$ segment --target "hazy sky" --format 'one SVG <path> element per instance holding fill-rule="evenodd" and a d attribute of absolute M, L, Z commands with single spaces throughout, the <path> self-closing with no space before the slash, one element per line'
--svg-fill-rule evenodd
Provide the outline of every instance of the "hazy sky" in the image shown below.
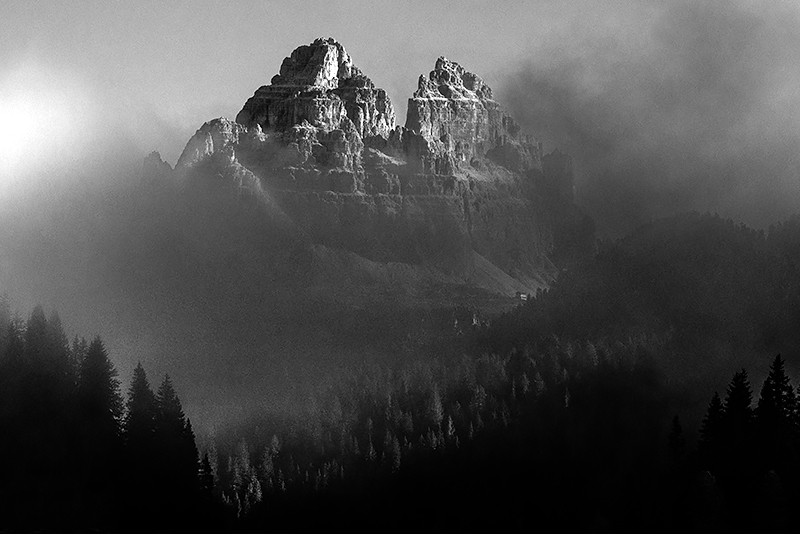
<path fill-rule="evenodd" d="M 17 92 L 37 92 L 51 101 L 65 96 L 80 102 L 70 107 L 69 118 L 80 125 L 102 123 L 103 128 L 113 128 L 115 135 L 129 135 L 142 150 L 160 149 L 173 164 L 187 139 L 204 121 L 219 116 L 234 117 L 249 96 L 278 72 L 282 59 L 298 46 L 320 37 L 332 36 L 344 45 L 356 63 L 378 86 L 386 89 L 402 114 L 419 74 L 429 72 L 439 54 L 450 57 L 492 81 L 497 81 L 521 60 L 535 53 L 537 42 L 566 23 L 559 2 L 419 1 L 259 1 L 225 2 L 205 0 L 183 1 L 100 1 L 36 2 L 11 0 L 4 2 L 0 26 L 0 83 L 5 101 L 18 98 Z"/>
<path fill-rule="evenodd" d="M 17 174 L 35 164 L 59 164 L 98 158 L 100 152 L 144 153 L 157 149 L 173 165 L 190 135 L 205 121 L 218 116 L 234 117 L 249 96 L 278 72 L 282 59 L 298 46 L 321 36 L 332 36 L 344 44 L 358 66 L 391 96 L 403 124 L 406 100 L 415 88 L 418 75 L 429 71 L 438 55 L 445 55 L 482 76 L 528 131 L 544 141 L 546 149 L 565 148 L 575 157 L 580 200 L 610 234 L 626 231 L 648 218 L 686 209 L 715 210 L 757 225 L 798 210 L 800 163 L 795 155 L 800 129 L 800 3 L 786 0 L 758 2 L 748 0 L 404 1 L 147 1 L 5 2 L 0 19 L 0 147 L 0 173 Z"/>
<path fill-rule="evenodd" d="M 561 147 L 575 158 L 578 201 L 596 220 L 602 233 L 618 236 L 650 218 L 691 209 L 712 210 L 751 224 L 766 225 L 800 210 L 800 2 L 735 0 L 371 1 L 93 1 L 4 1 L 0 6 L 0 286 L 10 287 L 22 314 L 36 303 L 58 308 L 76 334 L 105 336 L 125 378 L 137 357 L 156 362 L 158 351 L 141 348 L 150 334 L 155 346 L 162 340 L 121 312 L 142 302 L 125 303 L 113 281 L 91 274 L 102 269 L 106 253 L 82 254 L 100 241 L 124 248 L 124 230 L 109 224 L 124 198 L 116 188 L 138 172 L 143 155 L 157 149 L 173 165 L 190 136 L 206 121 L 219 116 L 233 118 L 257 88 L 268 83 L 290 51 L 321 36 L 339 39 L 365 74 L 389 93 L 403 125 L 407 99 L 415 89 L 418 76 L 431 70 L 437 57 L 444 55 L 483 77 L 526 130 L 544 142 L 546 151 Z M 195 339 L 194 323 L 185 322 L 186 339 Z"/>

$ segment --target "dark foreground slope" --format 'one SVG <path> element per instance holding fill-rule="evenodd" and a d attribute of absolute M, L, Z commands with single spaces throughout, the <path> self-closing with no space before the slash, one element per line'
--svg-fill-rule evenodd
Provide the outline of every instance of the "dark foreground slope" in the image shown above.
<path fill-rule="evenodd" d="M 487 324 L 469 313 L 451 315 L 440 327 L 428 323 L 426 333 L 439 332 L 444 343 L 426 346 L 406 337 L 405 351 L 420 358 L 336 374 L 304 398 L 294 411 L 277 416 L 265 407 L 246 419 L 228 410 L 218 422 L 216 435 L 199 438 L 200 479 L 206 500 L 202 510 L 185 507 L 173 517 L 174 524 L 214 523 L 220 531 L 260 531 L 268 527 L 302 531 L 337 524 L 354 531 L 542 528 L 547 530 L 788 532 L 798 518 L 793 504 L 800 494 L 800 446 L 795 389 L 797 333 L 793 327 L 798 307 L 797 265 L 800 225 L 793 219 L 763 234 L 716 217 L 691 214 L 655 222 L 616 243 L 606 243 L 594 258 L 567 271 L 548 292 Z M 71 484 L 70 448 L 37 457 L 53 448 L 30 424 L 17 423 L 2 444 L 20 452 L 19 436 L 29 444 L 23 461 L 38 467 L 33 479 L 3 489 L 19 506 L 21 520 L 40 525 L 34 510 L 54 510 L 78 528 L 88 523 L 123 532 L 128 526 L 114 524 L 114 510 L 132 510 L 147 525 L 147 514 L 133 504 L 150 498 L 133 497 L 113 503 L 93 501 L 84 508 L 98 514 L 90 521 L 54 501 L 62 484 Z M 14 343 L 5 338 L 2 365 L 38 361 L 24 343 Z M 70 429 L 55 415 L 43 429 Z M 123 475 L 116 483 L 124 496 L 131 482 Z M 14 418 L 14 403 L 7 403 L 2 416 Z M 131 471 L 124 459 L 118 476 Z M 9 462 L 8 467 L 19 476 L 19 465 Z M 331 328 L 350 321 L 346 315 Z M 265 389 L 250 398 L 270 395 Z"/>

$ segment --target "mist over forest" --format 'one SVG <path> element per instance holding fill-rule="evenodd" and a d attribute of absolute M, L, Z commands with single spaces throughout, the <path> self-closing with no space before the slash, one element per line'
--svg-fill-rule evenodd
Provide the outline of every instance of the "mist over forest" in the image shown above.
<path fill-rule="evenodd" d="M 319 39 L 279 60 L 306 39 L 272 43 L 258 74 L 230 75 L 231 92 L 217 79 L 213 99 L 196 79 L 177 100 L 205 97 L 204 103 L 175 105 L 132 99 L 121 86 L 85 74 L 92 55 L 55 69 L 42 60 L 46 39 L 0 59 L 0 138 L 6 148 L 0 166 L 0 425 L 18 432 L 1 443 L 0 457 L 23 457 L 0 488 L 0 498 L 17 507 L 12 529 L 51 513 L 43 528 L 88 525 L 112 532 L 142 529 L 148 515 L 171 510 L 162 530 L 206 523 L 228 532 L 260 530 L 266 523 L 301 530 L 341 521 L 359 530 L 406 510 L 393 528 L 525 527 L 528 502 L 540 502 L 543 522 L 582 510 L 566 521 L 573 528 L 790 532 L 800 491 L 800 335 L 800 193 L 799 10 L 792 2 L 670 2 L 626 2 L 578 7 L 543 1 L 538 19 L 521 2 L 513 5 L 536 29 L 511 28 L 532 47 L 498 51 L 459 40 L 440 52 L 425 38 L 408 50 L 408 64 L 391 71 L 358 37 L 348 56 L 336 41 Z M 306 89 L 329 110 L 342 101 L 342 123 L 291 121 L 275 102 L 299 97 L 279 92 L 316 68 L 319 46 L 335 61 L 335 89 L 317 80 Z M 438 101 L 448 101 L 454 117 L 483 117 L 462 102 L 479 102 L 495 135 L 469 145 L 439 115 Z M 102 422 L 94 403 L 109 371 L 111 418 Z M 142 509 L 141 523 L 119 525 L 116 517 Z M 514 490 L 520 479 L 540 481 L 521 495 Z M 147 493 L 162 474 L 171 489 Z M 99 497 L 123 487 L 119 503 Z M 391 97 L 398 129 L 381 99 Z M 222 112 L 232 120 L 200 126 Z M 323 217 L 337 209 L 337 228 Z M 348 97 L 363 107 L 357 120 Z M 251 175 L 262 185 L 244 191 Z"/>

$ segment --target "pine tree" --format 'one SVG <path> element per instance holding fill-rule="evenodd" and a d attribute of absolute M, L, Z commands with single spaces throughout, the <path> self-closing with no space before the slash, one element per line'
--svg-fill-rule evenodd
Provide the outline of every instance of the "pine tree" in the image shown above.
<path fill-rule="evenodd" d="M 102 341 L 98 335 L 90 344 L 81 365 L 78 389 L 78 411 L 83 455 L 82 464 L 85 481 L 93 491 L 103 495 L 106 499 L 111 499 L 110 491 L 118 472 L 121 453 L 121 422 L 123 410 L 123 402 L 119 392 L 119 382 L 116 370 L 110 360 Z"/>
<path fill-rule="evenodd" d="M 183 498 L 188 499 L 194 496 L 198 488 L 198 455 L 194 436 L 190 422 L 186 418 L 179 399 L 173 387 L 171 380 L 167 374 L 158 390 L 156 397 L 157 406 L 156 433 L 161 460 L 160 469 L 165 479 Z"/>
<path fill-rule="evenodd" d="M 785 372 L 783 359 L 778 354 L 771 365 L 769 374 L 762 387 L 756 411 L 759 451 L 764 468 L 774 468 L 783 469 L 794 456 L 794 425 L 797 417 L 796 396 L 789 379 Z"/>
<path fill-rule="evenodd" d="M 746 370 L 743 369 L 735 373 L 728 388 L 725 403 L 725 414 L 723 420 L 719 479 L 727 489 L 732 509 L 738 514 L 744 513 L 745 505 L 752 497 L 752 492 L 756 485 L 757 472 L 754 462 L 754 456 L 752 393 Z"/>
<path fill-rule="evenodd" d="M 710 403 L 706 414 L 703 420 L 700 432 L 701 437 L 699 447 L 701 455 L 706 461 L 714 457 L 718 451 L 721 435 L 721 431 L 725 414 L 722 402 L 717 392 L 715 392 Z"/>
<path fill-rule="evenodd" d="M 128 394 L 124 424 L 125 438 L 127 446 L 131 449 L 141 449 L 141 453 L 150 453 L 155 439 L 158 409 L 155 395 L 151 388 L 144 369 L 139 362 L 134 371 Z"/>
<path fill-rule="evenodd" d="M 775 432 L 779 428 L 785 431 L 789 429 L 796 416 L 796 399 L 794 390 L 784 369 L 784 363 L 780 355 L 777 355 L 770 368 L 770 372 L 762 388 L 756 412 L 760 427 Z"/>
<path fill-rule="evenodd" d="M 752 392 L 747 373 L 745 368 L 735 373 L 728 387 L 725 402 L 725 410 L 724 425 L 726 433 L 726 438 L 734 440 L 742 440 L 749 433 L 753 417 L 752 402 Z"/>
<path fill-rule="evenodd" d="M 68 339 L 63 329 L 63 325 L 57 312 L 53 312 L 47 322 L 46 337 L 46 341 L 52 364 L 52 368 L 62 396 L 66 396 L 77 386 L 77 376 L 78 370 L 71 360 L 69 344 Z"/>
<path fill-rule="evenodd" d="M 25 348 L 26 358 L 35 368 L 40 369 L 43 367 L 48 355 L 48 327 L 46 318 L 42 307 L 37 305 L 32 312 L 27 322 L 25 333 Z"/>
<path fill-rule="evenodd" d="M 130 492 L 129 501 L 150 514 L 152 510 L 152 495 L 150 488 L 158 479 L 158 456 L 160 452 L 157 447 L 156 434 L 157 405 L 155 395 L 150 387 L 146 374 L 140 362 L 134 370 L 126 404 L 126 412 L 123 425 L 128 473 L 127 478 L 127 487 Z"/>

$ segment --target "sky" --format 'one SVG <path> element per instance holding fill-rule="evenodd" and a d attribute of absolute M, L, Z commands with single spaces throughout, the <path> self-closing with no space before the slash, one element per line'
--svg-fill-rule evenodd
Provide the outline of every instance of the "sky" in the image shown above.
<path fill-rule="evenodd" d="M 6 0 L 0 20 L 0 142 L 5 153 L 0 152 L 0 189 L 39 165 L 84 164 L 110 158 L 110 152 L 138 156 L 156 150 L 173 165 L 189 137 L 203 122 L 219 116 L 234 117 L 249 96 L 278 72 L 282 59 L 298 46 L 327 35 L 341 41 L 355 62 L 394 101 L 400 125 L 418 76 L 431 70 L 437 57 L 444 55 L 483 77 L 526 130 L 544 142 L 546 152 L 559 147 L 575 158 L 579 201 L 597 220 L 601 232 L 617 236 L 650 219 L 686 209 L 712 210 L 761 227 L 798 210 L 800 164 L 794 154 L 800 128 L 800 62 L 800 4 L 790 1 L 711 0 L 519 1 L 240 1 L 107 1 L 35 2 Z"/>
<path fill-rule="evenodd" d="M 249 96 L 278 72 L 282 59 L 298 46 L 328 35 L 340 41 L 363 71 L 387 91 L 404 116 L 405 101 L 415 89 L 418 76 L 431 70 L 437 57 L 442 54 L 462 62 L 491 81 L 503 75 L 504 70 L 532 52 L 535 39 L 551 30 L 543 22 L 555 5 L 547 3 L 534 7 L 523 2 L 444 2 L 402 1 L 387 2 L 283 1 L 222 2 L 202 0 L 187 1 L 85 2 L 17 2 L 5 2 L 0 32 L 0 78 L 4 92 L 14 94 L 40 85 L 55 93 L 46 97 L 80 100 L 71 111 L 70 120 L 127 137 L 142 150 L 160 150 L 168 161 L 174 163 L 189 136 L 205 121 L 218 116 L 234 117 Z"/>

